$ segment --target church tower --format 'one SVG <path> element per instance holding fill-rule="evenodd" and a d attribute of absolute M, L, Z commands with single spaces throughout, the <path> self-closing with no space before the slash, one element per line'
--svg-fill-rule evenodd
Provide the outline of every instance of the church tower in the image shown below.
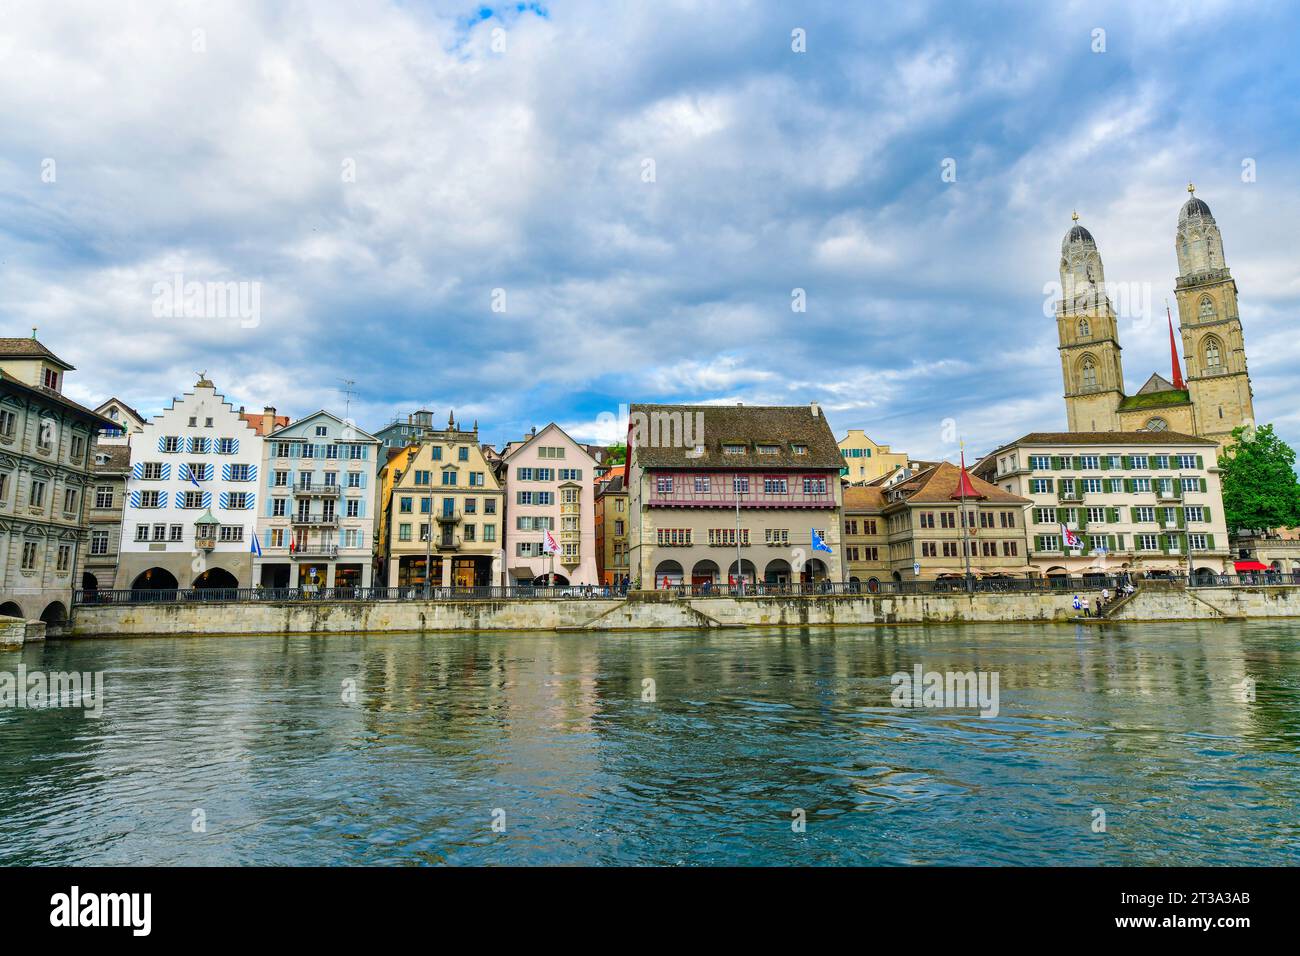
<path fill-rule="evenodd" d="M 1087 229 L 1079 225 L 1077 212 L 1073 217 L 1075 223 L 1062 242 L 1060 268 L 1062 298 L 1055 304 L 1069 432 L 1099 432 L 1119 430 L 1119 404 L 1123 398 L 1123 373 L 1116 317 L 1105 291 L 1103 266 L 1095 241 Z"/>
<path fill-rule="evenodd" d="M 1247 370 L 1243 335 L 1238 311 L 1237 288 L 1224 259 L 1221 235 L 1207 203 L 1195 196 L 1193 184 L 1187 187 L 1192 196 L 1181 209 L 1177 223 L 1176 248 L 1179 271 L 1175 287 L 1189 394 L 1194 407 L 1196 435 L 1217 440 L 1221 447 L 1231 439 L 1231 429 L 1254 421 L 1252 391 Z"/>

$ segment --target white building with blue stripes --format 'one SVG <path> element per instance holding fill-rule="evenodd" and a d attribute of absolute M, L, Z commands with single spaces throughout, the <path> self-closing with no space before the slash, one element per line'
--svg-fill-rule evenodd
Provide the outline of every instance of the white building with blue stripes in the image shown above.
<path fill-rule="evenodd" d="M 253 543 L 259 514 L 264 440 L 204 376 L 191 391 L 179 398 L 131 437 L 130 473 L 127 484 L 116 587 L 138 589 L 253 587 Z"/>
<path fill-rule="evenodd" d="M 323 409 L 271 432 L 265 439 L 254 582 L 264 588 L 338 588 L 371 587 L 373 572 L 376 481 L 375 462 L 381 440 Z"/>

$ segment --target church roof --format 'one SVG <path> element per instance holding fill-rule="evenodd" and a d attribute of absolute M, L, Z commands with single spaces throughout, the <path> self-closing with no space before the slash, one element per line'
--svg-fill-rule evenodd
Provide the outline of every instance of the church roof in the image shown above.
<path fill-rule="evenodd" d="M 1180 220 L 1189 218 L 1190 216 L 1195 215 L 1207 218 L 1214 218 L 1207 204 L 1202 200 L 1194 196 L 1185 203 L 1180 212 Z"/>
<path fill-rule="evenodd" d="M 1070 230 L 1067 234 L 1067 241 L 1083 241 L 1095 243 L 1094 239 L 1090 232 L 1084 227 L 1076 224 Z"/>
<path fill-rule="evenodd" d="M 1119 411 L 1128 411 L 1147 408 L 1155 408 L 1191 404 L 1190 395 L 1187 389 L 1177 389 L 1157 374 L 1153 374 L 1146 384 L 1134 395 L 1123 397 L 1118 406 Z"/>

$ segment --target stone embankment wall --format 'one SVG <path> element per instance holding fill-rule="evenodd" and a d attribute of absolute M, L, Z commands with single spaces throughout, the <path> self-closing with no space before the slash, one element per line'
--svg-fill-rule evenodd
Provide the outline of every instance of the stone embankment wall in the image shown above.
<path fill-rule="evenodd" d="M 221 604 L 197 603 L 78 607 L 70 624 L 50 626 L 51 637 L 77 637 L 204 634 L 209 635 L 541 630 L 572 631 L 714 628 L 725 627 L 1049 622 L 1074 620 L 1073 592 L 996 594 L 841 595 L 807 597 L 683 598 L 664 592 L 641 592 L 622 599 L 495 600 L 368 602 L 256 602 Z M 1161 589 L 1141 590 L 1113 615 L 1116 622 L 1300 616 L 1300 587 Z"/>

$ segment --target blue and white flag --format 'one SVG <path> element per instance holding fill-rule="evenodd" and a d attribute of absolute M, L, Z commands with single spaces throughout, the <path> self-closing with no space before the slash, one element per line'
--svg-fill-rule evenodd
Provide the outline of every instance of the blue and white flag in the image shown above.
<path fill-rule="evenodd" d="M 829 553 L 833 553 L 831 547 L 826 545 L 820 534 L 816 529 L 811 529 L 811 546 L 813 551 L 823 551 Z"/>
<path fill-rule="evenodd" d="M 1078 595 L 1075 595 L 1073 599 L 1073 608 L 1076 610 L 1082 610 L 1082 604 Z"/>
<path fill-rule="evenodd" d="M 196 488 L 201 488 L 198 481 L 195 476 L 192 469 L 188 464 L 184 466 L 185 475 Z"/>
<path fill-rule="evenodd" d="M 252 534 L 250 550 L 253 555 L 257 557 L 262 557 L 262 550 L 256 533 Z"/>

